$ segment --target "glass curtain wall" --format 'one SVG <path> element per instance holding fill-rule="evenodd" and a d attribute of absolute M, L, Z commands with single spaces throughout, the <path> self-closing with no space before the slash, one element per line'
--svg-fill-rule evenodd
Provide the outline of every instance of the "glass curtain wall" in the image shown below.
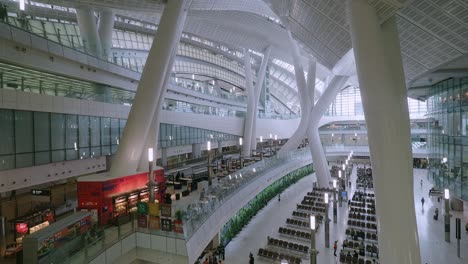
<path fill-rule="evenodd" d="M 127 120 L 114 118 L 66 114 L 5 109 L 0 109 L 0 157 L 0 170 L 5 170 L 79 159 L 115 154 L 124 130 Z M 199 143 L 204 143 L 208 140 L 215 141 L 238 141 L 238 136 L 204 129 L 166 124 L 160 124 L 160 147 L 171 147 Z"/>
<path fill-rule="evenodd" d="M 468 101 L 468 78 L 451 78 L 434 85 L 432 88 L 433 95 L 428 98 L 428 125 L 429 169 L 429 178 L 438 188 L 449 188 L 452 194 L 465 200 L 468 200 Z"/>
<path fill-rule="evenodd" d="M 0 170 L 4 170 L 64 161 L 87 158 L 97 156 L 114 154 L 127 120 L 112 118 L 66 114 L 5 109 L 0 109 L 0 154 Z"/>
<path fill-rule="evenodd" d="M 325 115 L 332 116 L 349 116 L 364 115 L 360 91 L 359 87 L 349 87 L 344 89 L 338 93 L 335 99 L 330 105 Z M 408 98 L 408 106 L 410 114 L 422 114 L 426 113 L 427 109 L 426 102 L 421 101 L 410 98 Z"/>

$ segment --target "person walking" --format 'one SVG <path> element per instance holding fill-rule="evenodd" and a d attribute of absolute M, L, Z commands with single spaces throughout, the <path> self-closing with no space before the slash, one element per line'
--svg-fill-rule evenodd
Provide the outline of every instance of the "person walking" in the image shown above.
<path fill-rule="evenodd" d="M 334 256 L 337 256 L 336 253 L 338 245 L 337 246 L 338 241 L 336 240 L 333 245 L 334 252 Z"/>
<path fill-rule="evenodd" d="M 421 200 L 422 206 L 423 208 L 424 206 L 425 200 L 423 196 Z"/>
<path fill-rule="evenodd" d="M 280 203 L 281 198 L 279 193 L 278 196 L 278 200 Z"/>
<path fill-rule="evenodd" d="M 434 220 L 438 220 L 439 210 L 437 207 L 435 210 Z"/>
<path fill-rule="evenodd" d="M 250 251 L 249 256 L 249 264 L 254 264 L 254 258 L 252 253 Z"/>
<path fill-rule="evenodd" d="M 5 22 L 7 17 L 6 13 L 8 13 L 4 11 L 6 11 L 6 7 L 2 4 L 0 4 L 0 20 L 3 22 Z"/>
<path fill-rule="evenodd" d="M 421 178 L 420 183 L 422 189 L 423 186 L 423 180 Z"/>
<path fill-rule="evenodd" d="M 224 245 L 221 245 L 221 257 L 224 262 L 225 259 L 225 250 Z"/>

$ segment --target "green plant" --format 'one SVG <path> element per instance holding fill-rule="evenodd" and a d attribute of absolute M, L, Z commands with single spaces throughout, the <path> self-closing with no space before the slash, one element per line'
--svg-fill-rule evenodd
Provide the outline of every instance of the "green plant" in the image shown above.
<path fill-rule="evenodd" d="M 185 217 L 186 213 L 186 212 L 181 210 L 177 210 L 175 213 L 175 216 L 176 220 L 181 220 Z"/>
<path fill-rule="evenodd" d="M 267 202 L 275 197 L 284 190 L 302 178 L 312 173 L 313 172 L 311 164 L 298 169 L 286 175 L 274 182 L 260 193 L 256 197 L 250 201 L 231 218 L 221 230 L 221 236 L 222 244 L 226 245 L 241 231 L 244 226 L 248 224 L 253 217 L 264 207 Z"/>

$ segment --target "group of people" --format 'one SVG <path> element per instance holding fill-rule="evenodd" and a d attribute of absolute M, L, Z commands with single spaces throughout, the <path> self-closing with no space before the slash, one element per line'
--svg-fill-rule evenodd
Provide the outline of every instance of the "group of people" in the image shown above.
<path fill-rule="evenodd" d="M 203 263 L 204 264 L 222 264 L 225 258 L 225 250 L 223 245 L 221 244 L 220 244 L 213 253 L 212 255 L 207 257 Z"/>
<path fill-rule="evenodd" d="M 365 232 L 361 230 L 354 230 L 352 227 L 350 231 L 350 236 L 351 236 L 353 240 L 358 240 L 359 237 L 363 239 L 364 241 L 365 236 Z"/>
<path fill-rule="evenodd" d="M 217 256 L 215 255 L 207 257 L 203 263 L 204 264 L 222 264 L 222 260 L 217 258 Z"/>

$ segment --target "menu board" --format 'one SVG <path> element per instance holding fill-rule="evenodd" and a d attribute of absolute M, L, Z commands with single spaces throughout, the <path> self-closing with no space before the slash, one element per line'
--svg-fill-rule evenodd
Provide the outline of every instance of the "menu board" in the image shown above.
<path fill-rule="evenodd" d="M 161 230 L 166 231 L 172 231 L 172 223 L 171 219 L 161 219 Z"/>
<path fill-rule="evenodd" d="M 148 213 L 148 204 L 143 202 L 138 202 L 137 205 L 137 213 L 143 215 L 147 215 Z"/>
<path fill-rule="evenodd" d="M 137 224 L 138 222 L 138 227 L 141 228 L 146 228 L 148 227 L 148 223 L 147 216 L 145 215 L 139 215 L 138 217 Z"/>
<path fill-rule="evenodd" d="M 149 211 L 149 215 L 152 216 L 159 216 L 160 206 L 159 208 L 159 203 L 149 203 L 148 207 Z"/>
<path fill-rule="evenodd" d="M 157 216 L 149 216 L 149 229 L 152 230 L 157 230 L 161 229 L 160 222 L 160 218 Z"/>
<path fill-rule="evenodd" d="M 161 216 L 166 217 L 171 217 L 172 215 L 171 208 L 172 208 L 170 204 L 162 204 L 160 205 L 161 209 Z"/>

